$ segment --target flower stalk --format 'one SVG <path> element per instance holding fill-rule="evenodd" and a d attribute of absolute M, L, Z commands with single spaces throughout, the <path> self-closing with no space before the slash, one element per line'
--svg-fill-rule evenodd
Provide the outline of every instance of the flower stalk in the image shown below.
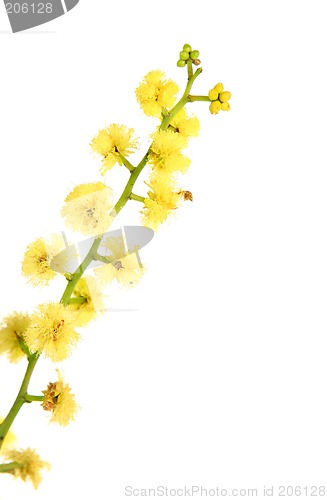
<path fill-rule="evenodd" d="M 91 149 L 103 158 L 100 171 L 103 176 L 116 164 L 126 167 L 129 173 L 124 189 L 115 204 L 111 200 L 111 190 L 102 182 L 77 185 L 66 198 L 62 213 L 69 227 L 95 237 L 84 259 L 77 267 L 67 270 L 64 256 L 69 254 L 69 246 L 65 240 L 66 251 L 61 248 L 57 238 L 52 238 L 52 251 L 44 240 L 40 239 L 28 246 L 23 263 L 23 273 L 32 285 L 46 286 L 56 274 L 50 264 L 60 256 L 64 255 L 58 262 L 66 269 L 61 274 L 66 278 L 66 286 L 58 303 L 41 304 L 35 313 L 30 316 L 15 314 L 7 319 L 7 324 L 0 331 L 0 354 L 9 351 L 12 346 L 16 348 L 15 357 L 11 352 L 14 362 L 22 356 L 27 358 L 27 366 L 20 388 L 13 404 L 7 415 L 0 425 L 0 450 L 17 415 L 25 403 L 40 402 L 43 409 L 52 412 L 51 420 L 63 425 L 74 419 L 77 406 L 74 396 L 60 374 L 58 382 L 50 382 L 42 395 L 28 394 L 29 383 L 41 353 L 56 362 L 67 358 L 80 335 L 72 326 L 84 326 L 95 314 L 94 297 L 87 286 L 93 282 L 83 277 L 91 263 L 97 261 L 107 265 L 94 269 L 98 278 L 116 279 L 122 285 L 134 285 L 144 270 L 137 250 L 131 255 L 125 252 L 121 241 L 108 241 L 106 230 L 129 201 L 136 201 L 141 204 L 142 221 L 145 226 L 157 229 L 178 206 L 181 201 L 193 200 L 192 193 L 176 186 L 176 174 L 185 173 L 191 161 L 182 153 L 190 138 L 198 135 L 199 125 L 197 117 L 188 117 L 185 108 L 187 104 L 198 101 L 210 102 L 210 113 L 217 114 L 220 109 L 229 111 L 230 92 L 226 92 L 220 82 L 206 95 L 190 95 L 194 83 L 202 72 L 201 66 L 193 72 L 193 65 L 200 65 L 199 52 L 185 43 L 177 65 L 187 69 L 187 80 L 184 92 L 177 102 L 175 96 L 179 88 L 175 82 L 166 79 L 161 71 L 153 71 L 147 74 L 136 91 L 137 100 L 146 115 L 159 118 L 160 122 L 156 130 L 151 136 L 151 143 L 140 162 L 135 167 L 127 158 L 139 144 L 133 130 L 121 125 L 113 124 L 99 132 L 91 143 Z M 40 480 L 40 469 L 48 465 L 31 449 L 8 453 L 9 462 L 0 465 L 0 472 L 8 472 L 26 480 L 28 470 L 33 470 L 29 478 L 37 488 Z M 150 176 L 146 185 L 150 188 L 146 196 L 135 194 L 134 187 L 145 166 L 150 166 Z M 110 256 L 100 255 L 99 246 L 105 246 L 110 252 Z"/>

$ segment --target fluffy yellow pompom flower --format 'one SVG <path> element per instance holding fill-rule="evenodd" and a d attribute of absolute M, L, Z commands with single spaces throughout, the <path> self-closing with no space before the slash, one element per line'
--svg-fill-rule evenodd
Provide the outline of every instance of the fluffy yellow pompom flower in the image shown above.
<path fill-rule="evenodd" d="M 188 118 L 185 108 L 181 108 L 183 109 L 172 119 L 170 124 L 174 127 L 176 132 L 177 132 L 186 138 L 192 137 L 196 137 L 198 135 L 200 128 L 200 123 L 197 117 L 193 116 Z"/>
<path fill-rule="evenodd" d="M 146 226 L 152 228 L 153 230 L 157 230 L 160 224 L 164 222 L 167 218 L 178 206 L 181 200 L 192 200 L 192 195 L 189 191 L 177 190 L 176 189 L 172 180 L 165 176 L 156 175 L 153 176 L 148 184 L 151 189 L 148 193 L 148 198 L 145 199 L 144 203 L 144 207 L 141 212 L 142 214 L 142 223 Z"/>
<path fill-rule="evenodd" d="M 24 342 L 23 337 L 30 323 L 30 316 L 20 313 L 15 312 L 5 318 L 4 317 L 0 330 L 0 354 L 7 354 L 9 361 L 15 363 L 25 357 L 25 354 L 22 348 L 22 343 Z"/>
<path fill-rule="evenodd" d="M 190 164 L 190 160 L 184 155 L 179 152 L 187 146 L 187 139 L 182 135 L 171 130 L 164 131 L 158 130 L 153 135 L 153 141 L 149 158 L 149 163 L 156 169 L 162 169 L 169 173 L 173 173 L 178 171 L 185 172 Z"/>
<path fill-rule="evenodd" d="M 76 317 L 76 326 L 86 326 L 96 316 L 97 312 L 103 309 L 103 298 L 96 280 L 91 275 L 86 278 L 81 278 L 78 282 L 73 292 L 71 299 L 70 308 L 78 313 Z"/>
<path fill-rule="evenodd" d="M 144 271 L 138 260 L 136 253 L 127 254 L 125 248 L 123 237 L 110 237 L 103 241 L 101 246 L 105 251 L 106 256 L 112 260 L 112 263 L 104 265 L 95 269 L 95 273 L 100 280 L 104 283 L 111 282 L 115 280 L 122 286 L 129 286 L 138 283 L 143 276 Z"/>
<path fill-rule="evenodd" d="M 102 162 L 102 166 L 100 170 L 103 175 L 117 163 L 122 166 L 122 160 L 121 156 L 126 157 L 134 151 L 138 146 L 138 142 L 134 135 L 134 130 L 122 125 L 112 124 L 107 128 L 99 131 L 98 135 L 93 139 L 90 145 L 93 151 L 97 153 L 103 157 Z"/>
<path fill-rule="evenodd" d="M 48 285 L 50 280 L 56 276 L 56 272 L 50 267 L 51 260 L 65 248 L 64 242 L 62 236 L 54 234 L 48 240 L 41 238 L 38 239 L 29 245 L 26 250 L 22 264 L 22 274 L 27 278 L 28 282 L 35 286 L 40 285 Z"/>
<path fill-rule="evenodd" d="M 31 322 L 24 335 L 24 339 L 31 352 L 43 353 L 46 357 L 50 358 L 53 362 L 61 361 L 70 356 L 72 349 L 77 343 L 79 339 L 79 335 L 74 329 L 76 322 L 76 314 L 69 307 L 59 303 L 48 303 L 39 305 L 35 314 L 31 314 Z"/>
<path fill-rule="evenodd" d="M 50 465 L 48 462 L 41 460 L 40 456 L 35 452 L 37 451 L 28 448 L 24 450 L 6 450 L 3 454 L 6 461 L 11 462 L 17 462 L 18 466 L 14 469 L 9 471 L 17 478 L 20 478 L 24 481 L 30 480 L 32 483 L 35 489 L 37 489 L 42 479 L 41 474 L 41 469 L 50 469 Z"/>
<path fill-rule="evenodd" d="M 74 230 L 87 235 L 94 236 L 104 233 L 108 228 L 112 220 L 110 213 L 113 207 L 112 194 L 112 190 L 99 181 L 95 183 L 81 184 L 76 186 L 68 195 L 65 200 L 65 204 L 62 209 L 61 214 L 65 219 L 67 226 Z"/>
<path fill-rule="evenodd" d="M 159 70 L 155 70 L 148 73 L 142 82 L 136 90 L 136 94 L 137 100 L 144 112 L 147 116 L 160 117 L 163 109 L 164 108 L 170 109 L 175 103 L 175 96 L 179 89 L 177 84 L 171 80 L 166 80 L 163 72 Z"/>
<path fill-rule="evenodd" d="M 62 426 L 66 426 L 75 419 L 76 414 L 79 408 L 76 402 L 74 394 L 71 393 L 71 389 L 68 384 L 65 383 L 58 369 L 57 371 L 59 379 L 56 383 L 49 383 L 46 391 L 42 391 L 44 395 L 44 399 L 42 406 L 44 410 L 53 412 L 49 422 L 55 422 Z"/>
<path fill-rule="evenodd" d="M 17 439 L 16 435 L 13 432 L 9 430 L 7 433 L 5 438 L 2 444 L 1 451 L 0 449 L 0 454 L 4 451 L 11 448 L 16 443 Z M 0 417 L 0 424 L 4 421 L 3 417 Z"/>

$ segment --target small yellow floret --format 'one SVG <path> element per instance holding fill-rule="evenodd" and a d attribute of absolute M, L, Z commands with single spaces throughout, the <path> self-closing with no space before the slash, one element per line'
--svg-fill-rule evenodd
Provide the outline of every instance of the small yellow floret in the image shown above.
<path fill-rule="evenodd" d="M 142 223 L 146 226 L 156 230 L 179 205 L 180 202 L 183 198 L 186 199 L 182 190 L 177 190 L 175 186 L 175 182 L 173 178 L 167 176 L 163 176 L 159 173 L 155 173 L 151 178 L 148 184 L 151 189 L 148 193 L 148 198 L 145 199 L 143 209 L 141 210 L 142 216 Z"/>
<path fill-rule="evenodd" d="M 10 362 L 16 363 L 17 362 L 25 357 L 24 351 L 22 350 L 21 343 L 23 341 L 23 337 L 30 323 L 30 316 L 17 312 L 15 312 L 3 319 L 0 330 L 0 354 L 6 354 Z"/>
<path fill-rule="evenodd" d="M 44 410 L 53 412 L 49 421 L 52 422 L 57 423 L 62 426 L 66 426 L 75 419 L 76 414 L 79 408 L 76 402 L 74 394 L 71 393 L 71 389 L 68 384 L 65 383 L 58 369 L 57 371 L 59 379 L 56 383 L 49 383 L 46 391 L 42 391 L 44 395 L 44 399 L 42 406 Z"/>
<path fill-rule="evenodd" d="M 126 157 L 132 153 L 138 146 L 138 142 L 134 135 L 134 130 L 123 125 L 112 124 L 107 128 L 99 131 L 98 135 L 93 139 L 90 145 L 93 151 L 97 153 L 103 157 L 102 162 L 101 172 L 103 175 L 117 163 L 122 166 L 122 160 L 121 156 Z"/>
<path fill-rule="evenodd" d="M 163 72 L 159 70 L 155 70 L 148 73 L 144 78 L 142 82 L 136 90 L 136 94 L 137 100 L 144 112 L 147 116 L 160 117 L 163 109 L 164 108 L 170 109 L 175 103 L 175 96 L 179 90 L 177 84 L 171 80 L 166 80 Z"/>
<path fill-rule="evenodd" d="M 11 462 L 16 462 L 20 465 L 14 469 L 9 472 L 17 478 L 20 478 L 24 481 L 30 480 L 32 483 L 35 489 L 37 489 L 42 479 L 41 474 L 41 469 L 49 469 L 50 465 L 48 462 L 41 460 L 40 456 L 35 452 L 37 451 L 28 448 L 24 450 L 13 450 L 11 449 L 4 452 L 4 457 L 6 461 Z"/>
<path fill-rule="evenodd" d="M 35 286 L 40 285 L 48 285 L 50 280 L 56 276 L 56 272 L 50 267 L 51 260 L 65 248 L 64 242 L 62 236 L 54 234 L 48 239 L 39 238 L 27 247 L 22 264 L 22 273 L 27 278 L 28 282 Z"/>
<path fill-rule="evenodd" d="M 190 160 L 184 155 L 179 152 L 187 146 L 187 139 L 181 135 L 171 130 L 163 131 L 159 130 L 153 134 L 153 141 L 149 158 L 149 162 L 153 167 L 155 169 L 163 169 L 170 173 L 178 172 L 185 172 L 188 168 L 190 164 Z"/>
<path fill-rule="evenodd" d="M 35 313 L 31 315 L 31 322 L 24 335 L 24 339 L 31 352 L 43 353 L 46 357 L 50 358 L 53 362 L 61 361 L 70 356 L 73 348 L 77 343 L 79 339 L 79 335 L 74 329 L 76 322 L 76 313 L 68 307 L 60 303 L 48 303 L 40 305 Z"/>
<path fill-rule="evenodd" d="M 112 260 L 112 263 L 104 265 L 95 269 L 95 272 L 98 278 L 104 283 L 108 283 L 117 280 L 118 283 L 123 286 L 128 286 L 137 284 L 143 276 L 144 271 L 137 257 L 136 253 L 127 254 L 125 247 L 123 237 L 110 237 L 103 241 L 101 246 L 105 251 L 106 256 Z"/>
<path fill-rule="evenodd" d="M 103 309 L 103 297 L 98 284 L 94 277 L 90 276 L 86 278 L 81 278 L 78 282 L 71 297 L 74 300 L 84 300 L 83 302 L 70 304 L 70 308 L 77 312 L 76 317 L 76 326 L 86 326 L 90 321 L 96 317 L 97 312 Z"/>
<path fill-rule="evenodd" d="M 112 220 L 110 213 L 113 207 L 112 190 L 99 181 L 95 183 L 81 184 L 75 187 L 68 195 L 65 200 L 65 204 L 62 209 L 61 214 L 65 219 L 67 226 L 74 230 L 84 234 L 95 236 L 106 232 Z"/>
<path fill-rule="evenodd" d="M 192 137 L 196 137 L 199 133 L 200 127 L 200 123 L 197 117 L 193 116 L 188 118 L 185 108 L 184 108 L 172 119 L 171 124 L 176 130 L 179 134 L 186 138 Z"/>

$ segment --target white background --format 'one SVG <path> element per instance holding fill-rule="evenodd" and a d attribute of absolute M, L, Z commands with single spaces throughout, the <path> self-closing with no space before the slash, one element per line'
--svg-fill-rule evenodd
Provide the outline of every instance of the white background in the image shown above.
<path fill-rule="evenodd" d="M 63 198 L 76 183 L 101 180 L 98 160 L 92 156 L 88 144 L 98 129 L 115 122 L 134 127 L 146 149 L 147 135 L 156 123 L 140 112 L 133 91 L 148 70 L 161 68 L 183 88 L 185 72 L 176 67 L 177 54 L 185 41 L 199 49 L 204 70 L 195 87 L 195 93 L 205 93 L 220 80 L 232 93 L 231 112 L 210 116 L 206 102 L 192 105 L 201 122 L 201 134 L 188 150 L 193 164 L 184 185 L 194 194 L 194 204 L 188 203 L 141 254 L 148 270 L 141 287 L 121 295 L 115 288 L 107 302 L 108 311 L 83 333 L 83 342 L 62 368 L 82 407 L 76 423 L 65 429 L 50 425 L 37 403 L 24 407 L 13 426 L 22 447 L 32 446 L 53 465 L 38 490 L 6 475 L 0 477 L 0 500 L 76 498 L 124 499 L 124 487 L 147 488 L 163 485 L 172 488 L 202 484 L 206 488 L 258 488 L 259 498 L 264 486 L 278 485 L 327 485 L 326 328 L 327 241 L 326 236 L 326 57 L 327 37 L 323 1 L 165 1 L 144 0 L 119 2 L 84 0 L 66 16 L 26 33 L 12 35 L 3 7 L 0 15 L 1 73 L 0 79 L 1 259 L 1 316 L 16 310 L 30 311 L 40 302 L 59 299 L 64 284 L 60 280 L 47 290 L 31 289 L 19 273 L 25 246 L 38 237 L 65 229 L 59 215 Z M 11 365 L 3 358 L 0 364 L 0 415 L 6 414 L 18 390 L 25 364 Z M 31 382 L 31 392 L 39 393 L 54 376 L 52 363 L 41 361 Z M 137 204 L 131 204 L 119 223 L 136 223 Z M 125 173 L 116 168 L 107 179 L 109 184 Z"/>

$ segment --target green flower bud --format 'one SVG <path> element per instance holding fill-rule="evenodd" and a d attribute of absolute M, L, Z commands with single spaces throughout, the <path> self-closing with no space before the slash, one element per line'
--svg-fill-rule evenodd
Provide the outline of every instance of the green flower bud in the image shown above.
<path fill-rule="evenodd" d="M 221 101 L 214 101 L 210 103 L 209 110 L 211 114 L 218 114 L 222 106 L 223 105 L 219 102 Z"/>
<path fill-rule="evenodd" d="M 180 60 L 182 59 L 178 60 L 177 65 L 179 67 L 184 67 L 186 65 L 186 61 L 184 60 Z"/>
<path fill-rule="evenodd" d="M 223 102 L 221 105 L 221 109 L 224 111 L 228 111 L 230 110 L 230 106 L 229 102 Z"/>
<path fill-rule="evenodd" d="M 191 59 L 196 60 L 194 59 L 198 59 L 200 52 L 198 50 L 194 50 L 192 51 L 191 51 L 190 55 Z"/>
<path fill-rule="evenodd" d="M 227 102 L 231 97 L 231 93 L 228 91 L 224 91 L 220 93 L 219 94 L 219 101 L 223 103 L 223 102 Z"/>
<path fill-rule="evenodd" d="M 216 101 L 218 98 L 218 91 L 214 88 L 209 91 L 208 96 L 211 101 Z"/>
<path fill-rule="evenodd" d="M 183 49 L 183 51 L 190 52 L 192 51 L 192 47 L 188 44 L 184 44 Z"/>
<path fill-rule="evenodd" d="M 185 60 L 185 62 L 188 58 L 189 60 L 189 53 L 183 50 L 183 51 L 180 52 L 180 58 L 181 60 Z"/>

